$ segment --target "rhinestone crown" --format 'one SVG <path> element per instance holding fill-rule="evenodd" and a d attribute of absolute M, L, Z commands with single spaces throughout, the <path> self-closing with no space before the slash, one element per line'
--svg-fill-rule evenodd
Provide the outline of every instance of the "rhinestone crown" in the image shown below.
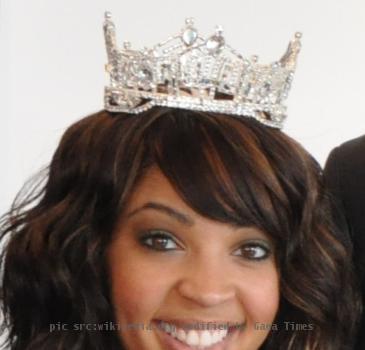
<path fill-rule="evenodd" d="M 282 128 L 286 113 L 286 107 L 283 103 L 289 92 L 295 69 L 297 57 L 301 46 L 301 33 L 296 33 L 287 50 L 280 60 L 267 65 L 259 64 L 257 56 L 245 58 L 226 43 L 221 26 L 217 26 L 215 33 L 207 39 L 202 38 L 195 27 L 193 19 L 189 18 L 180 33 L 152 47 L 141 50 L 132 50 L 130 42 L 124 42 L 123 49 L 119 49 L 116 43 L 115 26 L 111 19 L 111 12 L 105 12 L 104 30 L 108 60 L 106 70 L 110 76 L 110 86 L 105 87 L 105 109 L 112 112 L 124 112 L 137 114 L 156 106 L 165 106 L 202 111 L 219 112 L 239 116 L 251 117 L 266 125 L 277 128 Z"/>

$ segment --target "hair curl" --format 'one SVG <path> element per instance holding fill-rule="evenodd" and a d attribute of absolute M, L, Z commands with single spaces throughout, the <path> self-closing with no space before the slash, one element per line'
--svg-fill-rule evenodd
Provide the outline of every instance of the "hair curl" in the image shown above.
<path fill-rule="evenodd" d="M 7 240 L 1 258 L 3 272 L 1 294 L 5 326 L 9 330 L 7 342 L 12 350 L 84 350 L 125 349 L 116 331 L 72 331 L 59 329 L 50 333 L 50 325 L 75 324 L 99 324 L 116 320 L 110 294 L 110 279 L 107 269 L 105 254 L 116 224 L 133 190 L 153 164 L 158 166 L 187 204 L 201 215 L 222 222 L 256 226 L 272 237 L 276 246 L 276 261 L 280 274 L 281 301 L 276 323 L 291 322 L 314 325 L 313 330 L 309 331 L 279 329 L 271 331 L 261 349 L 324 350 L 350 349 L 361 307 L 354 280 L 351 262 L 351 245 L 331 223 L 327 197 L 322 184 L 321 169 L 315 160 L 296 142 L 281 131 L 263 126 L 254 120 L 223 115 L 156 107 L 137 116 L 121 113 L 98 112 L 79 121 L 69 127 L 63 136 L 50 164 L 34 187 L 16 199 L 10 211 L 2 217 L 0 230 L 3 243 Z"/>

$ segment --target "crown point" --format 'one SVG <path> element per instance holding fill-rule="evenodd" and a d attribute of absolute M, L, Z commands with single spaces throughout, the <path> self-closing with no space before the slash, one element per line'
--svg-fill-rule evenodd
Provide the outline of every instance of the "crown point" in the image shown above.
<path fill-rule="evenodd" d="M 105 11 L 104 16 L 106 20 L 113 18 L 112 17 L 112 15 L 110 11 Z"/>
<path fill-rule="evenodd" d="M 194 24 L 194 18 L 190 17 L 191 18 L 186 18 L 185 20 L 185 24 L 188 26 L 193 26 Z"/>
<path fill-rule="evenodd" d="M 254 56 L 251 56 L 251 61 L 255 63 L 257 63 L 259 59 L 260 58 L 256 55 L 252 55 Z"/>
<path fill-rule="evenodd" d="M 216 32 L 216 34 L 221 35 L 223 34 L 223 26 L 221 25 L 217 25 L 215 30 Z"/>
<path fill-rule="evenodd" d="M 300 32 L 296 32 L 295 35 L 296 40 L 297 39 L 301 39 L 302 37 L 302 33 Z"/>
<path fill-rule="evenodd" d="M 128 41 L 124 41 L 123 46 L 125 50 L 129 50 L 131 47 L 131 43 Z"/>

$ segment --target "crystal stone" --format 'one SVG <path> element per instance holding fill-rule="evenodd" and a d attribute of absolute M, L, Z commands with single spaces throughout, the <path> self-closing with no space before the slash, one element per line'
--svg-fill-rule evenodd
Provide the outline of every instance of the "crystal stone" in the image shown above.
<path fill-rule="evenodd" d="M 138 73 L 138 77 L 141 78 L 139 79 L 145 82 L 149 82 L 152 81 L 153 76 L 151 71 L 146 68 L 142 68 Z"/>
<path fill-rule="evenodd" d="M 212 53 L 218 53 L 223 47 L 225 43 L 224 39 L 222 36 L 218 35 L 214 35 L 207 40 L 206 45 L 207 49 Z"/>
<path fill-rule="evenodd" d="M 185 30 L 182 36 L 183 41 L 187 46 L 191 46 L 196 40 L 198 36 L 198 35 L 197 31 L 193 28 L 189 28 Z"/>
<path fill-rule="evenodd" d="M 109 97 L 109 103 L 113 106 L 124 105 L 126 104 L 125 99 L 125 97 L 120 95 L 120 94 L 113 92 L 112 92 Z"/>

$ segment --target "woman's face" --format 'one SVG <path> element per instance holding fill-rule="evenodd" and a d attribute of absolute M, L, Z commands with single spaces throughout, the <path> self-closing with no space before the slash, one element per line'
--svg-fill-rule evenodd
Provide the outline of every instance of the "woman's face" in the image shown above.
<path fill-rule="evenodd" d="M 127 350 L 187 350 L 192 349 L 227 350 L 257 350 L 267 336 L 278 309 L 279 299 L 279 277 L 274 261 L 274 253 L 271 241 L 264 233 L 253 227 L 235 227 L 202 217 L 185 204 L 160 171 L 153 167 L 136 189 L 120 222 L 115 238 L 108 249 L 108 260 L 112 281 L 112 297 L 121 338 Z"/>

